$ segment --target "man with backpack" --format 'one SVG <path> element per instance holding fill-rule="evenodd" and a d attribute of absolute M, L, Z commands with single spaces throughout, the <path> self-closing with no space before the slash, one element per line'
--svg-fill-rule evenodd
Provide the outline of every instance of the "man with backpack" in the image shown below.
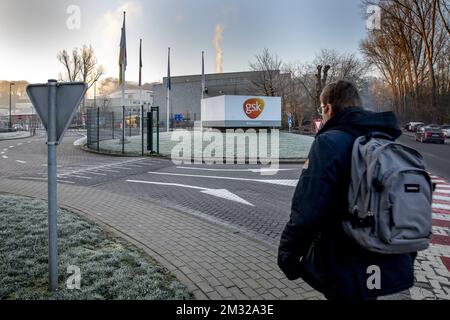
<path fill-rule="evenodd" d="M 278 256 L 278 265 L 290 280 L 301 278 L 315 289 L 323 293 L 327 299 L 375 299 L 380 296 L 387 296 L 407 290 L 414 285 L 414 264 L 417 252 L 427 248 L 431 237 L 431 216 L 432 186 L 430 177 L 426 172 L 421 155 L 416 151 L 394 142 L 401 134 L 397 120 L 393 112 L 377 113 L 365 111 L 361 108 L 361 99 L 355 86 L 346 80 L 327 85 L 321 95 L 321 107 L 319 111 L 323 118 L 324 125 L 317 135 L 302 173 L 293 198 L 290 220 L 287 224 L 281 237 Z"/>

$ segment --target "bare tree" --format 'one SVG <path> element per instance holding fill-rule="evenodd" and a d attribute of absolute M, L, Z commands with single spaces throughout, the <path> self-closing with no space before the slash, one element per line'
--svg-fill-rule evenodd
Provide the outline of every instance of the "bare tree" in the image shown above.
<path fill-rule="evenodd" d="M 82 66 L 81 64 L 81 60 L 78 51 L 78 49 L 74 49 L 71 56 L 66 50 L 64 50 L 58 53 L 57 58 L 63 65 L 65 69 L 67 81 L 72 82 L 74 82 L 78 80 Z"/>
<path fill-rule="evenodd" d="M 250 71 L 257 71 L 257 76 L 253 81 L 252 79 L 252 84 L 257 92 L 264 95 L 269 96 L 276 96 L 280 94 L 280 71 L 282 67 L 283 63 L 281 59 L 276 55 L 272 55 L 266 47 L 262 53 L 255 55 L 256 61 L 250 63 Z"/>
<path fill-rule="evenodd" d="M 84 46 L 80 51 L 81 61 L 81 69 L 80 73 L 83 82 L 87 83 L 89 88 L 104 74 L 104 68 L 97 65 L 97 59 L 94 53 L 92 46 L 86 47 L 88 46 Z"/>
<path fill-rule="evenodd" d="M 65 69 L 65 76 L 62 77 L 64 80 L 72 82 L 78 81 L 82 81 L 88 84 L 89 89 L 104 73 L 104 69 L 102 66 L 98 66 L 97 59 L 94 52 L 92 46 L 86 46 L 86 45 L 81 48 L 74 48 L 70 56 L 66 50 L 59 52 L 57 56 L 58 60 L 62 63 Z"/>
<path fill-rule="evenodd" d="M 81 48 L 77 48 L 73 49 L 71 57 L 66 50 L 59 52 L 57 56 L 58 60 L 62 63 L 65 69 L 65 75 L 60 75 L 61 80 L 71 82 L 80 81 L 85 82 L 88 86 L 88 91 L 92 86 L 104 73 L 104 69 L 102 66 L 98 66 L 97 59 L 92 46 L 87 46 L 85 45 Z M 85 96 L 82 103 L 83 109 L 85 108 Z"/>
<path fill-rule="evenodd" d="M 436 122 L 442 116 L 442 107 L 445 102 L 445 94 L 441 90 L 446 87 L 447 80 L 445 64 L 449 59 L 445 59 L 448 48 L 448 8 L 446 3 L 439 0 L 381 0 L 376 2 L 364 0 L 364 5 L 375 4 L 381 6 L 383 19 L 381 29 L 370 33 L 366 40 L 361 43 L 361 50 L 368 61 L 377 67 L 390 87 L 394 102 L 394 110 L 403 117 L 420 116 Z"/>

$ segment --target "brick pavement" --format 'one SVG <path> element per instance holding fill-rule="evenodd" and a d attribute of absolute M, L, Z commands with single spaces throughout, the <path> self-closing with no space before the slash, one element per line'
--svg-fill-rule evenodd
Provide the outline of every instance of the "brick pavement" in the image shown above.
<path fill-rule="evenodd" d="M 91 188 L 58 184 L 58 203 L 60 207 L 67 208 L 100 225 L 109 231 L 137 245 L 169 270 L 192 291 L 197 299 L 236 299 L 240 300 L 251 299 L 325 299 L 322 295 L 300 280 L 293 282 L 286 279 L 276 264 L 276 247 L 247 237 L 221 225 L 144 201 Z M 47 198 L 47 183 L 2 179 L 0 183 L 0 192 L 21 195 L 43 199 Z"/>

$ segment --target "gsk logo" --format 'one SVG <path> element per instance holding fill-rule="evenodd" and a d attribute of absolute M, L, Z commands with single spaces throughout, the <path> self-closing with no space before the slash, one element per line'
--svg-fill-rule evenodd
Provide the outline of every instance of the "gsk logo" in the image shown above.
<path fill-rule="evenodd" d="M 247 116 L 251 119 L 255 119 L 259 117 L 264 110 L 265 104 L 264 100 L 256 98 L 251 98 L 253 99 L 249 99 L 244 102 L 244 111 Z"/>

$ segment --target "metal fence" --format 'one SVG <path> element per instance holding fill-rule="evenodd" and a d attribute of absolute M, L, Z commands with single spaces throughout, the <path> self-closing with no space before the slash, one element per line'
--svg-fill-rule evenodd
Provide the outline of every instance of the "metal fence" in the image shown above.
<path fill-rule="evenodd" d="M 151 110 L 141 107 L 139 111 L 136 107 L 131 108 L 123 107 L 114 109 L 116 111 L 102 111 L 101 108 L 91 108 L 87 110 L 87 117 L 86 121 L 87 133 L 87 147 L 93 150 L 112 153 L 139 155 L 147 155 L 157 151 L 158 143 L 158 125 L 159 117 L 153 116 Z M 153 148 L 149 148 L 152 141 L 153 143 Z M 153 108 L 155 112 L 160 108 Z M 151 129 L 151 135 L 148 134 Z M 165 123 L 159 123 L 160 125 Z"/>

